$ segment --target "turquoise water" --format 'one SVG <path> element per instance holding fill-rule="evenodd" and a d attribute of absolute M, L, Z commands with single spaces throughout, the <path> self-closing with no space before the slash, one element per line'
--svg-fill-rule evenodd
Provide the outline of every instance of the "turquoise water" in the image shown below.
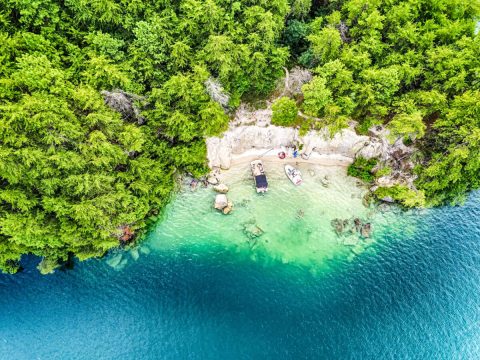
<path fill-rule="evenodd" d="M 156 226 L 140 249 L 78 264 L 73 271 L 58 271 L 50 276 L 40 276 L 35 269 L 36 258 L 25 258 L 25 271 L 14 276 L 0 275 L 0 359 L 364 359 L 408 358 L 413 359 L 479 359 L 480 352 L 480 192 L 473 193 L 464 206 L 402 213 L 395 211 L 362 208 L 359 196 L 363 189 L 345 188 L 350 185 L 335 169 L 329 169 L 331 183 L 328 188 L 310 185 L 325 175 L 320 169 L 311 174 L 305 169 L 306 187 L 293 189 L 276 171 L 271 171 L 271 192 L 264 197 L 253 195 L 247 178 L 232 179 L 230 196 L 235 202 L 235 211 L 226 217 L 211 210 L 212 189 L 185 190 L 167 210 L 166 218 Z M 349 246 L 331 230 L 331 217 L 347 218 L 357 215 L 373 223 L 373 237 Z M 244 226 L 253 222 L 265 232 L 253 244 Z"/>

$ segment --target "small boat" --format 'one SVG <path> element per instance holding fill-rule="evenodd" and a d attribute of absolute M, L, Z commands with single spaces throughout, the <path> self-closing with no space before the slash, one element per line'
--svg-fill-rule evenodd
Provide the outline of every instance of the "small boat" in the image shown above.
<path fill-rule="evenodd" d="M 290 165 L 285 165 L 285 172 L 287 176 L 291 181 L 294 185 L 300 185 L 302 182 L 301 172 Z"/>
<path fill-rule="evenodd" d="M 251 162 L 251 168 L 253 177 L 254 177 L 256 189 L 257 193 L 263 193 L 268 191 L 268 184 L 263 166 L 263 164 L 261 160 L 255 160 Z"/>

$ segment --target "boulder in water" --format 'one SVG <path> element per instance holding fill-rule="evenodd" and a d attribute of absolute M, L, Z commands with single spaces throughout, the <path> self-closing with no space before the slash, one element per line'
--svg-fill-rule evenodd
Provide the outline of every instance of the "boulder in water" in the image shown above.
<path fill-rule="evenodd" d="M 359 218 L 355 218 L 354 221 L 355 230 L 358 232 L 360 232 L 362 227 L 362 222 Z"/>
<path fill-rule="evenodd" d="M 219 183 L 219 182 L 218 178 L 214 175 L 209 175 L 211 176 L 207 177 L 207 182 L 212 185 L 218 185 Z"/>
<path fill-rule="evenodd" d="M 214 205 L 215 209 L 220 210 L 222 210 L 228 206 L 228 200 L 226 195 L 224 194 L 217 194 L 215 198 L 215 201 Z"/>
<path fill-rule="evenodd" d="M 362 203 L 364 207 L 369 208 L 373 199 L 372 200 L 372 195 L 369 193 L 368 193 L 363 196 L 362 199 Z"/>
<path fill-rule="evenodd" d="M 227 206 L 221 210 L 224 212 L 222 213 L 226 215 L 230 213 L 233 209 L 233 202 L 229 201 L 228 200 Z"/>
<path fill-rule="evenodd" d="M 228 186 L 224 184 L 219 184 L 213 187 L 213 189 L 217 192 L 222 194 L 226 194 L 229 190 Z"/>

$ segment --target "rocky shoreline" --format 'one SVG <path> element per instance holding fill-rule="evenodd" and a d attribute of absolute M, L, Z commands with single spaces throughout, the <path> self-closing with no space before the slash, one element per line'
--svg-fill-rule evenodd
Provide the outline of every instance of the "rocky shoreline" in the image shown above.
<path fill-rule="evenodd" d="M 356 122 L 350 122 L 348 128 L 343 129 L 331 136 L 328 128 L 316 131 L 301 132 L 299 128 L 283 127 L 272 125 L 272 105 L 275 100 L 283 96 L 295 97 L 302 96 L 302 86 L 312 80 L 312 75 L 308 70 L 297 67 L 289 71 L 285 68 L 285 78 L 280 81 L 271 99 L 267 100 L 264 108 L 256 108 L 243 102 L 234 113 L 228 129 L 221 136 L 206 138 L 208 165 L 215 173 L 220 169 L 226 170 L 240 162 L 251 161 L 255 159 L 268 157 L 270 161 L 278 160 L 277 154 L 282 151 L 287 152 L 287 158 L 292 156 L 293 149 L 297 149 L 300 155 L 294 161 L 299 162 L 309 162 L 327 166 L 332 165 L 344 166 L 349 165 L 357 158 L 376 159 L 378 163 L 372 171 L 377 174 L 375 181 L 371 186 L 371 192 L 375 191 L 380 187 L 387 188 L 400 185 L 416 192 L 414 182 L 417 176 L 413 174 L 414 164 L 411 159 L 416 150 L 411 146 L 406 146 L 401 138 L 393 139 L 388 129 L 382 126 L 374 126 L 370 128 L 367 135 L 361 135 L 356 132 Z M 297 116 L 306 117 L 299 110 Z M 313 118 L 321 123 L 322 119 Z M 385 201 L 394 200 L 385 197 Z"/>
<path fill-rule="evenodd" d="M 225 195 L 228 189 L 223 183 L 223 171 L 247 164 L 251 161 L 259 158 L 268 163 L 284 163 L 293 161 L 298 165 L 302 163 L 324 166 L 348 166 L 358 158 L 375 159 L 377 164 L 373 170 L 375 180 L 368 184 L 369 191 L 363 198 L 363 205 L 368 208 L 371 203 L 372 195 L 378 188 L 388 188 L 399 185 L 416 191 L 414 184 L 415 177 L 412 173 L 414 165 L 410 158 L 416 149 L 405 145 L 402 139 L 393 139 L 388 129 L 382 126 L 372 126 L 366 136 L 356 133 L 356 122 L 351 122 L 348 127 L 331 136 L 327 127 L 321 130 L 304 132 L 297 128 L 276 126 L 271 124 L 272 114 L 271 106 L 274 100 L 268 101 L 265 109 L 254 109 L 243 103 L 236 111 L 228 129 L 221 136 L 206 138 L 208 165 L 212 171 L 203 181 L 207 186 L 212 184 L 217 193 L 213 207 L 227 215 L 232 212 L 233 204 Z M 372 226 L 369 221 L 358 217 L 354 217 L 350 219 L 334 218 L 330 225 L 341 243 L 358 249 L 359 242 L 368 242 L 372 232 Z M 382 201 L 386 203 L 394 202 L 393 198 L 385 196 Z M 285 89 L 293 88 L 288 83 L 288 70 L 285 82 Z M 278 157 L 281 152 L 286 153 L 286 159 Z M 328 179 L 320 184 L 328 187 Z M 260 236 L 263 232 L 255 233 L 254 238 Z M 302 86 L 297 86 L 297 93 Z M 295 149 L 298 156 L 293 155 Z M 359 185 L 364 183 L 357 181 Z"/>
<path fill-rule="evenodd" d="M 331 137 L 326 129 L 319 131 L 310 131 L 305 134 L 301 135 L 299 129 L 275 126 L 270 124 L 271 114 L 266 110 L 254 110 L 247 112 L 244 106 L 238 110 L 234 120 L 227 131 L 220 137 L 211 137 L 206 139 L 208 164 L 212 170 L 221 169 L 226 170 L 240 161 L 246 161 L 250 159 L 268 157 L 272 161 L 276 159 L 279 151 L 292 152 L 294 148 L 299 149 L 299 157 L 294 161 L 315 163 L 323 165 L 334 165 L 345 166 L 353 162 L 355 158 L 378 159 L 378 164 L 374 171 L 384 168 L 389 168 L 390 172 L 377 178 L 371 189 L 374 192 L 378 187 L 391 187 L 397 185 L 401 185 L 415 190 L 414 181 L 417 177 L 411 173 L 414 165 L 410 158 L 416 149 L 405 145 L 401 139 L 391 142 L 389 130 L 381 126 L 376 126 L 370 129 L 368 135 L 360 135 L 355 132 L 355 123 L 351 122 L 350 127 L 342 130 Z"/>

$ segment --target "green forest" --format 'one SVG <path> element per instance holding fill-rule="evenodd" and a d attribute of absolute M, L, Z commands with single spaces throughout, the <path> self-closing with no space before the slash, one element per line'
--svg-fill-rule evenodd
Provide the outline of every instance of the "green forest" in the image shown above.
<path fill-rule="evenodd" d="M 274 119 L 281 126 L 295 120 L 295 105 L 306 115 L 322 119 L 322 125 L 335 130 L 345 127 L 350 119 L 358 122 L 357 132 L 364 133 L 372 125 L 385 123 L 394 135 L 417 145 L 417 186 L 425 195 L 429 206 L 460 202 L 468 191 L 480 187 L 480 41 L 475 29 L 480 15 L 479 0 L 337 0 L 327 1 L 305 0 L 142 0 L 0 0 L 0 255 L 0 270 L 13 273 L 18 271 L 23 253 L 43 257 L 38 269 L 45 274 L 74 256 L 81 260 L 104 255 L 109 250 L 141 236 L 150 222 L 156 220 L 175 189 L 176 174 L 189 173 L 198 178 L 207 172 L 205 137 L 221 133 L 228 126 L 229 116 L 243 99 L 263 98 L 273 91 L 285 68 L 299 66 L 311 69 L 316 76 L 303 87 L 303 99 L 284 99 L 277 106 L 281 114 Z M 227 102 L 218 101 L 208 89 L 212 83 L 229 96 Z M 304 128 L 312 125 L 304 118 Z"/>

